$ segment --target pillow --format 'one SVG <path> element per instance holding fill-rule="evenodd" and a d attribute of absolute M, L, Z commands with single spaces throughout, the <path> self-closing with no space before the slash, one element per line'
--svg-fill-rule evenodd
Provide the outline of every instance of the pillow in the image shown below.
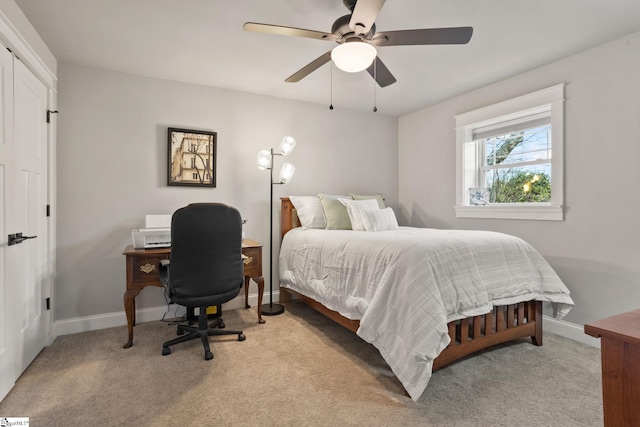
<path fill-rule="evenodd" d="M 363 211 L 362 219 L 366 231 L 374 232 L 381 231 L 386 231 L 397 230 L 399 227 L 393 210 L 389 206 L 389 208 L 367 211 Z"/>
<path fill-rule="evenodd" d="M 339 230 L 337 229 L 351 230 L 352 226 L 349 217 L 346 206 L 341 203 L 339 199 L 351 200 L 348 196 L 321 194 L 317 195 L 321 203 L 324 213 L 324 217 L 326 221 L 326 229 Z"/>
<path fill-rule="evenodd" d="M 346 206 L 348 215 L 352 226 L 352 229 L 358 231 L 365 231 L 364 225 L 362 219 L 362 211 L 369 210 L 378 210 L 380 209 L 376 200 L 372 199 L 356 200 L 342 199 L 338 199 L 342 204 Z"/>
<path fill-rule="evenodd" d="M 326 223 L 322 206 L 317 196 L 290 196 L 289 198 L 293 204 L 301 224 L 303 228 L 312 229 L 323 229 L 326 227 Z"/>
<path fill-rule="evenodd" d="M 350 195 L 353 200 L 360 200 L 375 199 L 378 203 L 380 209 L 385 209 L 386 207 L 384 199 L 382 195 L 383 194 L 365 195 L 359 195 L 353 194 L 351 193 Z"/>

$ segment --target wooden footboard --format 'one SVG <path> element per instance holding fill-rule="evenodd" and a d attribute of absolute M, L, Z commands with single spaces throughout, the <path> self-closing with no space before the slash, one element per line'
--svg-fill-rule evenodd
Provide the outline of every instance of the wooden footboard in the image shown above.
<path fill-rule="evenodd" d="M 525 337 L 531 337 L 533 344 L 542 346 L 542 301 L 529 301 L 505 306 L 495 306 L 490 313 L 454 321 L 448 324 L 449 334 L 451 341 L 449 345 L 434 361 L 433 370 L 438 369 L 466 356 L 497 344 L 506 342 Z"/>
<path fill-rule="evenodd" d="M 494 345 L 530 336 L 534 345 L 542 346 L 542 301 L 529 301 L 510 305 L 500 306 L 495 306 L 490 313 L 450 322 L 448 328 L 451 342 L 434 361 L 433 370 L 438 369 L 464 357 Z M 359 321 L 348 319 L 318 302 L 297 292 L 280 287 L 280 302 L 289 302 L 293 294 L 303 302 L 345 327 L 355 332 L 359 326 Z M 300 226 L 292 204 L 288 197 L 282 197 L 281 202 L 281 237 L 285 235 L 291 229 Z"/>
<path fill-rule="evenodd" d="M 449 323 L 448 328 L 451 342 L 434 361 L 432 371 L 437 370 L 455 361 L 492 346 L 521 338 L 530 337 L 535 345 L 542 346 L 542 301 L 529 301 L 505 306 L 495 306 L 491 312 L 486 314 L 458 320 Z M 289 289 L 280 288 L 280 301 L 283 302 L 283 293 L 285 296 L 284 301 L 290 301 L 293 295 L 322 314 L 350 330 L 356 332 L 359 327 L 359 321 L 349 319 L 330 309 L 309 297 Z"/>

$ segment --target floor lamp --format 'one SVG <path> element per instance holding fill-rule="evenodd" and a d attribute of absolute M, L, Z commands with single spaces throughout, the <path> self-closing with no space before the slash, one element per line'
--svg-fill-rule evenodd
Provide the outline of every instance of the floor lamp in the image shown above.
<path fill-rule="evenodd" d="M 278 181 L 274 183 L 273 172 L 273 156 L 287 156 L 293 149 L 296 143 L 295 139 L 290 136 L 285 136 L 282 140 L 277 154 L 272 147 L 270 150 L 261 150 L 258 154 L 257 167 L 262 170 L 270 170 L 270 251 L 270 278 L 269 285 L 270 289 L 269 304 L 262 305 L 261 310 L 263 315 L 269 316 L 278 315 L 284 312 L 284 306 L 280 304 L 273 304 L 273 207 L 273 191 L 274 185 L 285 184 L 290 181 L 295 171 L 295 167 L 289 163 L 284 163 L 281 168 Z"/>

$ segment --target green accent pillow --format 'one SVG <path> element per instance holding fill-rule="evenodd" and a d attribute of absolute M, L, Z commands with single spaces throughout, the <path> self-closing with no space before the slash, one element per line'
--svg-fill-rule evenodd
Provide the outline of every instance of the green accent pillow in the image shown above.
<path fill-rule="evenodd" d="M 375 199 L 378 203 L 380 209 L 385 209 L 386 207 L 384 199 L 382 195 L 383 194 L 365 195 L 359 195 L 353 194 L 351 193 L 350 195 L 353 200 L 358 200 Z"/>
<path fill-rule="evenodd" d="M 352 226 L 346 206 L 341 203 L 338 199 L 344 199 L 351 200 L 351 198 L 347 196 L 338 195 L 318 194 L 318 197 L 322 205 L 326 221 L 326 229 L 339 230 L 351 230 Z"/>

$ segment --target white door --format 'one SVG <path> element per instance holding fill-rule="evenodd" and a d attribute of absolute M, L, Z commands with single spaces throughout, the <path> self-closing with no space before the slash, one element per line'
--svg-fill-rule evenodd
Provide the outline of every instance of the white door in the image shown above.
<path fill-rule="evenodd" d="M 4 181 L 1 188 L 4 217 L 2 221 L 2 239 L 3 271 L 0 292 L 6 300 L 2 301 L 2 332 L 3 344 L 0 350 L 0 373 L 5 373 L 0 381 L 0 398 L 4 397 L 19 375 L 24 371 L 46 344 L 47 319 L 44 295 L 49 293 L 48 248 L 48 224 L 46 214 L 48 183 L 47 158 L 47 88 L 18 60 L 9 57 L 13 64 L 12 105 L 6 105 L 4 97 L 7 92 L 3 91 L 3 107 L 9 108 L 12 113 L 3 114 L 3 135 L 8 135 L 4 141 L 0 166 L 4 165 Z M 9 235 L 19 233 L 31 238 L 9 246 Z M 10 70 L 2 59 L 2 71 Z M 8 115 L 12 117 L 10 121 L 4 119 Z"/>
<path fill-rule="evenodd" d="M 16 339 L 17 335 L 12 317 L 15 312 L 11 303 L 17 298 L 12 294 L 17 288 L 12 284 L 16 281 L 11 275 L 12 271 L 8 267 L 13 264 L 11 247 L 8 246 L 8 234 L 12 233 L 13 212 L 10 208 L 13 204 L 13 132 L 13 56 L 0 45 L 0 93 L 2 97 L 0 101 L 0 242 L 0 400 L 9 392 L 18 376 L 17 372 Z"/>
<path fill-rule="evenodd" d="M 32 238 L 10 248 L 17 252 L 16 273 L 16 283 L 19 284 L 17 305 L 19 311 L 17 315 L 19 332 L 18 355 L 20 373 L 25 370 L 46 344 L 45 305 L 44 289 L 48 289 L 49 284 L 48 259 L 48 225 L 46 210 L 48 197 L 47 111 L 47 88 L 20 60 L 14 60 L 14 186 L 14 230 Z"/>

